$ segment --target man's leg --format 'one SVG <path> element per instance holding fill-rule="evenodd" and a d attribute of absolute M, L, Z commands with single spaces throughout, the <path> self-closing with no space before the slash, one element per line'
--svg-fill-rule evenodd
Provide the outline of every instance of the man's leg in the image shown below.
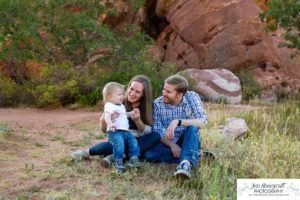
<path fill-rule="evenodd" d="M 182 148 L 181 150 L 180 163 L 177 167 L 175 173 L 174 171 L 174 175 L 180 177 L 191 178 L 191 171 L 192 167 L 197 165 L 199 161 L 200 155 L 200 150 L 199 152 L 200 144 L 200 139 L 198 135 L 198 128 L 194 126 L 189 126 L 186 131 L 179 140 L 178 143 Z"/>
<path fill-rule="evenodd" d="M 172 152 L 170 148 L 164 144 L 160 142 L 158 144 L 153 147 L 149 150 L 144 153 L 144 157 L 147 161 L 154 162 L 160 162 L 175 163 L 179 163 L 180 161 L 180 159 L 174 157 Z"/>
<path fill-rule="evenodd" d="M 196 166 L 198 163 L 200 159 L 200 147 L 201 143 L 200 139 L 199 134 L 198 135 L 199 129 L 195 126 L 189 126 L 183 136 L 183 142 L 181 146 L 182 150 L 181 151 L 180 161 L 186 160 L 190 161 L 193 166 Z"/>

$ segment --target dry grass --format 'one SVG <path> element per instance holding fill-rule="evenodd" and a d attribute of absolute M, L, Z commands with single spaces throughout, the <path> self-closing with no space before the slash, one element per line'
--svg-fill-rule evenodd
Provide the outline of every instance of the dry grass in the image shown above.
<path fill-rule="evenodd" d="M 189 181 L 176 180 L 171 176 L 176 165 L 143 163 L 143 167 L 140 171 L 130 170 L 123 174 L 118 174 L 112 169 L 105 169 L 100 166 L 99 158 L 95 157 L 88 161 L 82 162 L 73 162 L 69 157 L 69 152 L 74 149 L 73 144 L 59 137 L 53 142 L 47 131 L 39 130 L 37 135 L 49 142 L 45 142 L 25 140 L 16 142 L 20 144 L 24 143 L 27 148 L 31 143 L 30 157 L 29 155 L 23 165 L 18 166 L 18 159 L 22 159 L 22 154 L 15 152 L 11 154 L 12 147 L 20 150 L 22 146 L 11 142 L 17 134 L 4 123 L 0 125 L 1 134 L 10 132 L 10 136 L 1 137 L 0 142 L 7 145 L 1 147 L 1 162 L 0 166 L 3 173 L 7 170 L 5 178 L 1 174 L 0 187 L 0 199 L 122 199 L 226 199 L 236 199 L 236 179 L 241 178 L 300 178 L 300 156 L 298 152 L 300 148 L 300 124 L 300 103 L 286 103 L 281 105 L 275 105 L 270 109 L 247 110 L 240 109 L 233 112 L 228 105 L 217 106 L 213 105 L 207 105 L 210 117 L 208 129 L 202 131 L 202 141 L 204 147 L 216 153 L 216 159 L 210 162 L 202 161 L 201 166 L 193 170 L 193 178 Z M 211 131 L 224 122 L 227 117 L 241 117 L 245 119 L 249 127 L 249 131 L 246 137 L 233 141 L 228 141 L 221 135 Z M 85 137 L 89 140 L 93 139 L 94 135 L 87 134 L 96 130 L 92 123 L 83 122 L 73 126 L 73 131 L 79 127 L 86 132 Z M 55 149 L 47 151 L 43 149 L 55 143 L 60 145 L 59 152 Z M 68 127 L 62 127 L 60 134 L 72 128 Z M 46 157 L 48 159 L 40 165 L 37 161 Z M 7 173 L 14 170 L 14 176 Z M 31 133 L 25 130 L 26 135 Z M 28 148 L 24 149 L 29 152 Z"/>

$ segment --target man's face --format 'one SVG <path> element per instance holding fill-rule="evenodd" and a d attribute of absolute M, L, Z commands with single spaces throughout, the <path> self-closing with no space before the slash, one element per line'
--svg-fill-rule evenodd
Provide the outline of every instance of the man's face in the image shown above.
<path fill-rule="evenodd" d="M 183 93 L 178 93 L 175 88 L 177 87 L 174 85 L 172 85 L 165 83 L 162 93 L 164 103 L 169 104 L 176 104 L 180 103 L 182 99 Z"/>

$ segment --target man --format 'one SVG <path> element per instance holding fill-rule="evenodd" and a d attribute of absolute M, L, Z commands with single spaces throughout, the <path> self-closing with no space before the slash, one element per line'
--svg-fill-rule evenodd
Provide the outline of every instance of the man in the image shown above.
<path fill-rule="evenodd" d="M 207 115 L 200 98 L 197 93 L 191 91 L 187 91 L 189 86 L 187 81 L 183 76 L 175 75 L 165 79 L 162 95 L 154 101 L 154 114 L 153 116 L 154 120 L 153 131 L 157 132 L 161 135 L 161 139 L 159 143 L 144 154 L 146 160 L 154 162 L 159 162 L 180 163 L 177 167 L 174 176 L 179 176 L 191 178 L 191 169 L 198 164 L 200 157 L 200 138 L 198 134 L 200 128 L 204 128 L 207 123 Z"/>

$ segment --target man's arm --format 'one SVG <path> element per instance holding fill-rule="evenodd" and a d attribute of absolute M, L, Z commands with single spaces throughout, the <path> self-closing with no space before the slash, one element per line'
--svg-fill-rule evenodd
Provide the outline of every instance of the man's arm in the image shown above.
<path fill-rule="evenodd" d="M 191 109 L 191 113 L 192 117 L 191 121 L 185 120 L 182 121 L 182 125 L 187 126 L 191 125 L 195 125 L 199 127 L 199 128 L 203 128 L 203 125 L 206 126 L 208 122 L 207 112 L 205 110 L 201 100 L 199 96 L 196 92 L 190 92 L 188 97 L 187 95 L 189 106 Z M 201 124 L 200 122 L 202 122 L 202 126 Z M 195 120 L 192 120 L 193 119 Z M 198 121 L 199 120 L 201 121 Z"/>
<path fill-rule="evenodd" d="M 178 127 L 179 123 L 183 126 L 189 126 L 193 125 L 199 127 L 197 128 L 202 129 L 206 127 L 206 126 L 202 121 L 201 119 L 179 119 L 177 120 L 172 120 L 177 122 L 173 122 L 176 123 Z"/>
<path fill-rule="evenodd" d="M 159 104 L 158 106 L 156 101 L 153 106 L 153 118 L 154 122 L 153 127 L 153 131 L 159 133 L 161 137 L 164 137 L 164 128 L 162 124 L 161 117 L 159 111 Z"/>

